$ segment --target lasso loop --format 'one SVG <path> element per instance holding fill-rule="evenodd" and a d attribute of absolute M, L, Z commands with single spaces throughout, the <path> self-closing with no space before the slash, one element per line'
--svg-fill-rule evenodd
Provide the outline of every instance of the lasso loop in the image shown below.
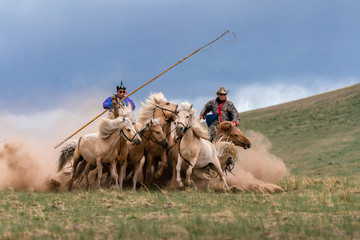
<path fill-rule="evenodd" d="M 234 32 L 232 32 L 231 33 L 233 36 L 233 38 L 229 40 L 225 39 L 225 36 L 229 33 L 231 32 L 228 29 L 227 31 L 225 31 L 223 35 L 220 37 L 223 41 L 228 42 L 232 42 L 236 40 L 236 36 Z M 212 43 L 214 42 L 212 42 L 207 45 L 201 48 L 202 51 L 206 52 L 210 50 L 212 46 Z"/>
<path fill-rule="evenodd" d="M 233 36 L 233 39 L 229 40 L 227 40 L 224 38 L 226 35 L 226 33 L 223 37 L 222 35 L 222 40 L 224 40 L 226 42 L 232 42 L 236 40 L 236 36 L 234 32 L 231 32 Z M 228 32 L 229 34 L 229 29 Z"/>

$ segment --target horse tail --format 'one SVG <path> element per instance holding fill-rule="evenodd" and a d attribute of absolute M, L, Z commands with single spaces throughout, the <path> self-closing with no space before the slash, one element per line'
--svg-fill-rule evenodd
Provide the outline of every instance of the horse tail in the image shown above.
<path fill-rule="evenodd" d="M 60 154 L 58 162 L 58 172 L 62 170 L 64 166 L 68 163 L 73 156 L 76 148 L 78 144 L 78 141 L 72 140 L 74 141 L 70 141 L 67 145 L 63 147 L 60 153 Z"/>

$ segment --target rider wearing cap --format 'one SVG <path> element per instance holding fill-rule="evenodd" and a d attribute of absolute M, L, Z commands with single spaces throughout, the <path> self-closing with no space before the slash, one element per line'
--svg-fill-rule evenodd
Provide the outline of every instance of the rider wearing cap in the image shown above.
<path fill-rule="evenodd" d="M 218 98 L 213 99 L 206 103 L 200 114 L 200 119 L 206 119 L 207 124 L 209 128 L 210 140 L 211 141 L 215 135 L 215 127 L 220 123 L 224 121 L 232 121 L 235 125 L 239 125 L 240 119 L 238 112 L 234 105 L 231 101 L 227 100 L 227 94 L 230 90 L 226 90 L 224 87 L 220 87 L 216 93 Z M 212 115 L 207 113 L 212 112 Z"/>
<path fill-rule="evenodd" d="M 123 84 L 122 80 L 119 86 L 118 84 L 117 88 L 116 86 L 117 92 L 116 96 L 119 102 L 122 99 L 127 95 L 126 88 Z M 111 112 L 113 107 L 112 104 L 112 98 L 110 95 L 103 103 L 103 108 L 106 109 L 110 109 Z M 122 103 L 127 106 L 130 104 L 133 110 L 135 109 L 135 105 L 133 101 L 128 97 L 127 98 L 121 101 L 121 103 Z"/>

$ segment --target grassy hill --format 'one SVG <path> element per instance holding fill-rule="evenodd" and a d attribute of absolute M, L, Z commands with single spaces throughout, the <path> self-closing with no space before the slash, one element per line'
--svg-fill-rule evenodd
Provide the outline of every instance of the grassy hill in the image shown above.
<path fill-rule="evenodd" d="M 266 108 L 245 112 L 241 114 L 242 119 L 240 127 L 246 133 L 246 129 L 251 129 L 261 132 L 270 139 L 273 145 L 272 152 L 283 159 L 290 170 L 292 174 L 299 175 L 313 176 L 317 175 L 322 176 L 346 176 L 360 174 L 360 83 L 352 86 L 299 100 Z"/>
<path fill-rule="evenodd" d="M 11 189 L 0 190 L 0 239 L 360 239 L 360 191 L 359 187 L 360 157 L 360 84 L 350 87 L 300 100 L 267 108 L 242 113 L 241 129 L 245 132 L 250 129 L 260 132 L 267 136 L 273 144 L 272 152 L 283 159 L 293 175 L 282 180 L 279 184 L 285 191 L 281 193 L 273 194 L 250 192 L 199 192 L 192 188 L 185 191 L 171 191 L 155 189 L 136 191 L 126 190 L 122 192 L 111 189 L 87 191 L 83 190 L 62 193 L 15 191 Z"/>

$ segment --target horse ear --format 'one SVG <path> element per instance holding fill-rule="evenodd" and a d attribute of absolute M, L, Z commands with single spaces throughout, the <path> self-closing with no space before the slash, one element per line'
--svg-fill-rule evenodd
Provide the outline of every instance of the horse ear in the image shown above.
<path fill-rule="evenodd" d="M 191 104 L 190 109 L 191 110 L 193 106 L 193 104 Z"/>
<path fill-rule="evenodd" d="M 123 121 L 125 121 L 125 117 L 123 117 Z"/>
<path fill-rule="evenodd" d="M 150 119 L 151 126 L 152 125 L 154 125 L 153 119 Z"/>

